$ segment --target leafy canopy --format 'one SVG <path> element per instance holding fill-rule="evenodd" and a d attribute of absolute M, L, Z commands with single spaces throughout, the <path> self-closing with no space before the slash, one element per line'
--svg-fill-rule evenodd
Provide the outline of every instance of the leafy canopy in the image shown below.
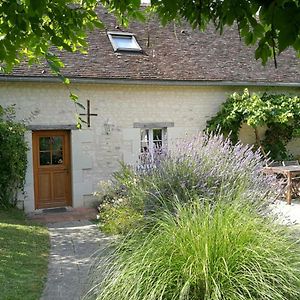
<path fill-rule="evenodd" d="M 94 11 L 95 7 L 96 1 L 83 1 L 80 6 L 75 3 L 78 1 L 60 0 L 53 1 L 49 0 L 2 0 L 0 6 L 0 60 L 5 63 L 5 70 L 9 71 L 16 64 L 25 57 L 29 59 L 29 63 L 36 62 L 37 58 L 44 56 L 51 61 L 51 57 L 48 53 L 49 46 L 55 46 L 60 49 L 64 49 L 70 51 L 83 50 L 86 45 L 85 39 L 86 35 L 85 31 L 89 28 L 101 25 Z"/>
<path fill-rule="evenodd" d="M 212 119 L 207 122 L 207 126 L 208 130 L 213 131 L 220 129 L 224 134 L 229 134 L 233 142 L 237 142 L 240 128 L 244 122 L 254 129 L 256 136 L 256 144 L 264 149 L 265 153 L 269 152 L 270 157 L 274 159 L 284 159 L 289 156 L 285 147 L 288 142 L 294 137 L 300 135 L 300 98 L 297 96 L 291 96 L 283 94 L 269 94 L 265 93 L 261 95 L 260 94 L 250 93 L 246 88 L 243 93 L 234 93 L 228 97 L 226 101 L 222 104 L 220 111 Z M 257 132 L 257 128 L 265 126 L 268 128 L 263 141 Z"/>
<path fill-rule="evenodd" d="M 48 50 L 52 47 L 72 52 L 77 51 L 85 52 L 87 48 L 87 41 L 86 43 L 87 32 L 97 27 L 104 27 L 96 12 L 96 8 L 99 3 L 105 3 L 108 1 L 88 0 L 2 0 L 0 3 L 0 59 L 2 71 L 11 71 L 14 65 L 18 64 L 24 58 L 28 59 L 30 64 L 37 62 L 39 58 L 44 57 L 47 61 L 54 73 L 58 73 L 63 64 L 54 54 Z M 110 3 L 110 7 L 111 11 L 127 11 L 127 15 L 137 10 L 141 1 L 131 0 L 133 1 L 115 1 L 116 3 Z"/>
<path fill-rule="evenodd" d="M 1 0 L 0 5 L 0 62 L 2 62 L 2 71 L 9 71 L 24 58 L 28 59 L 30 63 L 35 62 L 41 57 L 45 57 L 56 74 L 58 69 L 62 66 L 48 50 L 53 46 L 61 50 L 74 51 L 85 51 L 87 47 L 86 39 L 87 31 L 97 27 L 103 27 L 103 24 L 96 14 L 96 7 L 100 3 L 106 6 L 110 12 L 117 14 L 124 25 L 132 17 L 141 19 L 140 0 L 11 0 Z M 273 55 L 276 63 L 275 53 L 280 53 L 291 45 L 300 54 L 300 0 L 294 0 L 170 0 L 151 0 L 152 5 L 149 10 L 157 12 L 161 20 L 164 24 L 171 21 L 184 19 L 188 21 L 193 28 L 205 29 L 208 23 L 212 22 L 221 33 L 226 25 L 231 26 L 236 23 L 240 34 L 247 45 L 256 45 L 255 57 L 262 60 L 263 65 Z"/>
<path fill-rule="evenodd" d="M 204 30 L 209 22 L 212 22 L 221 34 L 226 25 L 231 26 L 237 23 L 237 28 L 246 45 L 256 45 L 255 55 L 256 59 L 261 59 L 263 64 L 267 63 L 268 58 L 273 57 L 276 65 L 276 55 L 291 46 L 295 49 L 298 55 L 300 54 L 300 0 L 200 0 L 152 0 L 152 3 L 159 14 L 164 23 L 179 17 L 187 20 L 193 28 L 197 28 Z"/>

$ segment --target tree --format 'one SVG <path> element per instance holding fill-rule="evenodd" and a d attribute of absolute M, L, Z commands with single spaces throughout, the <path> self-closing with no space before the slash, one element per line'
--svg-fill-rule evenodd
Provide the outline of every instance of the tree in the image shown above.
<path fill-rule="evenodd" d="M 210 131 L 220 131 L 226 135 L 230 135 L 230 139 L 235 143 L 238 142 L 239 133 L 241 126 L 245 123 L 252 127 L 255 135 L 256 147 L 260 147 L 264 154 L 268 153 L 270 158 L 277 160 L 287 159 L 289 155 L 285 145 L 294 137 L 300 137 L 300 97 L 282 94 L 262 94 L 250 93 L 246 88 L 242 94 L 234 93 L 228 97 L 221 107 L 219 113 L 207 122 L 207 129 Z M 264 137 L 260 136 L 258 130 L 261 127 L 267 127 Z"/>
<path fill-rule="evenodd" d="M 8 72 L 23 59 L 27 59 L 29 64 L 38 62 L 41 57 L 46 59 L 53 71 L 57 73 L 63 64 L 49 49 L 57 48 L 60 50 L 66 50 L 71 52 L 78 51 L 85 52 L 87 47 L 86 38 L 88 30 L 92 30 L 96 27 L 104 27 L 95 10 L 99 2 L 105 3 L 108 1 L 88 0 L 2 0 L 0 3 L 0 59 L 2 71 Z M 124 16 L 139 10 L 139 1 L 115 1 L 117 3 L 107 3 L 112 11 L 116 11 L 123 12 Z M 125 3 L 126 7 L 121 3 Z"/>
<path fill-rule="evenodd" d="M 49 50 L 52 46 L 69 51 L 85 51 L 87 30 L 103 26 L 96 13 L 96 7 L 100 3 L 106 6 L 111 12 L 116 14 L 125 25 L 130 17 L 141 18 L 140 5 L 141 0 L 2 0 L 0 4 L 0 62 L 2 62 L 2 71 L 9 71 L 22 59 L 27 58 L 30 63 L 35 62 L 41 57 L 45 57 L 55 72 L 63 64 Z M 300 0 L 151 0 L 152 5 L 148 10 L 156 12 L 164 24 L 176 20 L 186 19 L 193 28 L 204 30 L 208 23 L 212 22 L 221 34 L 225 26 L 237 25 L 240 34 L 247 45 L 256 44 L 255 58 L 262 60 L 263 65 L 272 55 L 276 64 L 276 55 L 291 45 L 300 55 Z"/>
<path fill-rule="evenodd" d="M 222 33 L 225 26 L 231 26 L 236 24 L 240 35 L 243 38 L 246 45 L 256 45 L 255 55 L 256 59 L 261 59 L 264 65 L 270 57 L 273 57 L 276 67 L 276 55 L 280 53 L 292 45 L 299 57 L 300 51 L 300 0 L 152 0 L 153 9 L 155 9 L 164 23 L 177 18 L 182 18 L 187 20 L 193 28 L 205 29 L 208 23 L 212 22 L 218 30 Z"/>

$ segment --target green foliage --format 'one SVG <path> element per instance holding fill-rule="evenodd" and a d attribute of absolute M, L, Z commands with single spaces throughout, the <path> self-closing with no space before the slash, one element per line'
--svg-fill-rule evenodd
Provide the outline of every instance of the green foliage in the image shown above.
<path fill-rule="evenodd" d="M 100 267 L 99 272 L 106 275 L 100 286 L 97 299 L 106 300 L 116 299 L 121 300 L 143 300 L 156 299 L 173 300 L 177 299 L 196 300 L 239 300 L 244 299 L 295 300 L 300 298 L 300 270 L 299 261 L 300 249 L 299 244 L 295 243 L 291 234 L 269 220 L 258 215 L 240 199 L 231 198 L 231 203 L 222 199 L 213 207 L 199 203 L 209 203 L 209 198 L 205 201 L 201 200 L 187 205 L 177 204 L 175 216 L 168 211 L 163 212 L 161 216 L 156 216 L 156 227 L 146 234 L 138 231 L 125 238 L 107 264 L 107 270 Z"/>
<path fill-rule="evenodd" d="M 275 183 L 274 179 L 270 179 L 263 175 L 262 170 L 264 160 L 260 152 L 253 152 L 251 147 L 238 144 L 232 146 L 230 140 L 214 134 L 202 134 L 179 145 L 173 154 L 164 155 L 160 157 L 151 165 L 140 165 L 136 170 L 131 167 L 122 165 L 121 170 L 114 174 L 114 180 L 108 184 L 103 182 L 96 194 L 100 202 L 100 218 L 103 228 L 113 227 L 117 224 L 125 224 L 123 233 L 135 228 L 140 222 L 132 222 L 132 216 L 139 221 L 141 216 L 145 216 L 151 227 L 151 216 L 163 209 L 173 210 L 176 198 L 182 203 L 188 203 L 194 198 L 208 199 L 212 203 L 217 202 L 220 190 L 225 195 L 234 193 L 243 195 L 244 202 L 256 201 L 260 207 L 275 194 L 272 187 Z M 126 207 L 133 215 L 127 214 Z M 127 223 L 126 218 L 129 218 Z"/>
<path fill-rule="evenodd" d="M 36 0 L 32 1 L 22 0 L 2 0 L 0 6 L 0 32 L 1 36 L 0 43 L 0 61 L 5 62 L 4 69 L 8 71 L 17 63 L 26 56 L 30 63 L 36 62 L 39 57 L 44 57 L 48 54 L 48 49 L 52 46 L 69 51 L 84 51 L 87 45 L 86 40 L 86 31 L 102 25 L 94 11 L 97 3 L 97 0 L 87 0 L 81 1 L 71 0 Z M 48 57 L 49 61 L 56 67 L 56 61 L 54 57 Z"/>
<path fill-rule="evenodd" d="M 288 0 L 266 1 L 253 0 L 249 1 L 243 0 L 219 0 L 215 1 L 205 0 L 200 1 L 188 0 L 151 0 L 153 9 L 157 11 L 164 23 L 174 20 L 183 18 L 187 20 L 193 28 L 198 28 L 204 31 L 209 22 L 214 23 L 216 28 L 222 33 L 225 26 L 232 26 L 237 24 L 238 30 L 246 45 L 256 45 L 255 56 L 256 59 L 261 59 L 264 66 L 268 59 L 274 57 L 276 66 L 276 54 L 280 53 L 291 46 L 295 49 L 298 55 L 300 54 L 300 5 L 298 0 Z"/>
<path fill-rule="evenodd" d="M 262 145 L 267 153 L 269 153 L 270 157 L 274 160 L 280 160 L 289 159 L 293 158 L 291 154 L 289 154 L 286 148 L 287 143 L 294 137 L 299 137 L 298 129 L 293 126 L 293 121 L 291 124 L 287 123 L 285 124 L 279 123 L 274 123 L 266 130 L 264 139 L 262 141 Z"/>
<path fill-rule="evenodd" d="M 34 224 L 25 219 L 24 212 L 16 209 L 0 210 L 0 284 L 1 288 L 0 299 L 7 300 L 35 300 L 41 298 L 47 274 L 49 248 L 50 250 L 49 234 L 46 227 Z"/>
<path fill-rule="evenodd" d="M 11 107 L 5 109 L 0 105 L 0 207 L 12 205 L 16 205 L 16 194 L 20 188 L 22 189 L 24 182 L 27 163 L 27 145 L 24 139 L 25 128 L 23 124 L 19 123 L 13 121 L 13 117 L 14 109 Z"/>
<path fill-rule="evenodd" d="M 125 26 L 129 18 L 134 17 L 141 19 L 142 15 L 139 11 L 140 0 L 134 0 L 119 1 L 93 0 L 33 0 L 29 1 L 25 0 L 3 0 L 0 4 L 0 62 L 4 63 L 1 67 L 2 71 L 8 72 L 23 59 L 27 59 L 30 64 L 38 62 L 40 58 L 45 58 L 55 74 L 59 74 L 63 63 L 56 55 L 49 51 L 50 48 L 72 52 L 79 51 L 86 54 L 87 48 L 87 32 L 96 28 L 100 28 L 104 27 L 96 12 L 96 7 L 101 3 L 107 6 L 111 12 L 116 13 L 121 10 L 124 14 L 120 18 Z"/>
<path fill-rule="evenodd" d="M 262 146 L 265 153 L 269 153 L 270 157 L 275 160 L 288 158 L 288 154 L 285 145 L 294 137 L 299 136 L 300 124 L 300 98 L 297 96 L 292 96 L 281 94 L 269 94 L 265 93 L 261 95 L 260 94 L 250 93 L 246 88 L 243 93 L 234 93 L 227 98 L 226 102 L 223 103 L 221 108 L 217 115 L 207 122 L 207 130 L 214 131 L 219 128 L 227 136 L 230 132 L 230 137 L 233 142 L 237 142 L 240 128 L 243 123 L 246 123 L 256 131 L 258 127 L 267 126 L 267 130 L 263 141 L 256 135 L 256 146 Z"/>
<path fill-rule="evenodd" d="M 144 208 L 143 199 L 143 193 L 144 195 L 143 187 L 143 183 L 140 176 L 135 171 L 132 167 L 122 163 L 120 165 L 121 169 L 113 174 L 113 181 L 100 182 L 99 189 L 95 194 L 99 200 L 100 206 L 107 204 L 111 204 L 116 205 L 130 198 L 130 203 L 127 204 L 137 211 L 142 212 Z"/>
<path fill-rule="evenodd" d="M 165 154 L 150 164 L 138 166 L 137 170 L 124 166 L 115 176 L 115 182 L 102 189 L 102 205 L 109 203 L 110 218 L 116 221 L 126 219 L 135 212 L 144 212 L 144 222 L 132 224 L 120 233 L 130 232 L 122 239 L 116 240 L 116 250 L 105 262 L 101 259 L 101 264 L 92 276 L 100 300 L 139 300 L 157 299 L 172 300 L 178 299 L 195 300 L 238 300 L 242 299 L 297 300 L 300 295 L 300 266 L 299 262 L 300 248 L 292 233 L 275 224 L 273 220 L 266 218 L 265 201 L 273 195 L 271 191 L 276 179 L 267 177 L 262 174 L 263 158 L 259 152 L 253 152 L 250 147 L 238 144 L 232 145 L 228 139 L 216 134 L 203 134 L 185 142 L 178 146 L 174 154 Z M 113 215 L 115 205 L 117 204 L 118 213 Z"/>
<path fill-rule="evenodd" d="M 140 9 L 140 0 L 48 0 L 2 0 L 0 4 L 0 62 L 4 63 L 1 69 L 8 71 L 25 58 L 31 63 L 37 62 L 41 57 L 46 58 L 51 68 L 56 74 L 58 65 L 63 66 L 62 62 L 58 62 L 56 56 L 49 53 L 51 47 L 72 52 L 77 51 L 85 52 L 87 48 L 87 32 L 97 27 L 103 28 L 104 26 L 97 16 L 96 8 L 99 3 L 103 4 L 109 11 L 117 15 L 119 22 L 126 26 L 131 18 L 143 20 L 144 16 Z M 247 45 L 257 45 L 255 56 L 265 64 L 269 58 L 291 46 L 299 55 L 300 47 L 300 6 L 297 0 L 260 1 L 220 0 L 215 1 L 205 0 L 199 1 L 189 0 L 151 0 L 152 6 L 150 10 L 157 12 L 164 24 L 176 20 L 186 19 L 193 28 L 205 29 L 208 23 L 213 23 L 222 34 L 225 26 L 232 26 L 237 22 L 239 32 Z"/>
<path fill-rule="evenodd" d="M 144 205 L 143 201 L 145 194 L 142 186 L 142 182 L 132 168 L 121 163 L 121 169 L 114 174 L 114 181 L 100 182 L 99 189 L 95 194 L 99 202 L 98 210 L 99 208 L 99 218 L 101 231 L 111 234 L 125 234 L 142 223 L 144 209 Z"/>
<path fill-rule="evenodd" d="M 141 225 L 143 221 L 143 215 L 137 211 L 132 208 L 125 202 L 117 204 L 119 205 L 107 204 L 101 206 L 101 210 L 99 214 L 100 228 L 103 232 L 110 234 L 126 234 L 131 230 Z"/>

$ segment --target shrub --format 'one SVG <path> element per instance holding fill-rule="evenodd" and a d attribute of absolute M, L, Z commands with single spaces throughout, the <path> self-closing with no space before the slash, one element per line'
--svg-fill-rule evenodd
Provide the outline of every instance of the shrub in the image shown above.
<path fill-rule="evenodd" d="M 245 202 L 258 200 L 261 204 L 272 196 L 272 187 L 275 183 L 274 178 L 267 178 L 263 175 L 262 170 L 263 166 L 266 162 L 259 150 L 254 152 L 252 146 L 247 145 L 243 145 L 239 143 L 233 145 L 229 139 L 217 134 L 212 133 L 199 135 L 190 140 L 185 141 L 178 145 L 175 151 L 165 156 L 146 173 L 143 177 L 144 185 L 147 195 L 145 198 L 153 207 L 154 203 L 160 207 L 160 202 L 172 204 L 175 194 L 180 201 L 188 202 L 193 195 L 209 198 L 212 202 L 219 193 L 221 189 L 224 195 L 227 191 L 232 195 L 234 193 L 242 193 Z"/>
<path fill-rule="evenodd" d="M 176 203 L 176 216 L 167 210 L 156 220 L 156 225 L 149 233 L 141 232 L 136 232 L 125 238 L 115 252 L 106 263 L 107 270 L 100 268 L 99 272 L 106 275 L 100 286 L 100 291 L 97 299 L 106 300 L 116 299 L 121 300 L 154 300 L 158 299 L 171 300 L 179 299 L 194 300 L 240 300 L 244 299 L 295 300 L 300 298 L 300 266 L 299 262 L 300 252 L 299 244 L 295 243 L 289 233 L 281 227 L 266 219 L 256 214 L 252 207 L 245 205 L 244 201 L 231 199 L 232 203 L 228 201 L 220 201 L 214 206 L 208 205 L 208 200 L 199 200 L 194 203 L 186 204 Z"/>
<path fill-rule="evenodd" d="M 110 234 L 125 234 L 142 222 L 143 216 L 143 196 L 139 195 L 145 193 L 140 185 L 138 176 L 131 167 L 121 164 L 121 170 L 114 174 L 114 181 L 100 182 L 98 191 L 93 194 L 98 197 L 99 204 L 98 206 L 99 214 L 100 227 L 103 232 Z"/>
<path fill-rule="evenodd" d="M 19 189 L 23 188 L 27 163 L 27 145 L 24 139 L 25 126 L 23 124 L 15 122 L 13 119 L 13 112 L 14 114 L 13 106 L 5 109 L 0 105 L 0 207 L 6 207 L 12 205 L 16 205 L 16 196 Z"/>
<path fill-rule="evenodd" d="M 132 208 L 125 202 L 122 203 L 114 204 L 113 203 L 109 204 L 108 203 L 101 206 L 100 215 L 99 213 L 100 229 L 104 232 L 110 234 L 125 234 L 142 223 L 143 219 L 143 215 L 137 211 Z"/>
<path fill-rule="evenodd" d="M 119 171 L 115 172 L 113 175 L 113 181 L 101 181 L 99 184 L 99 189 L 93 194 L 98 198 L 100 210 L 102 206 L 108 204 L 112 204 L 116 206 L 126 200 L 130 199 L 130 201 L 127 201 L 127 205 L 129 205 L 133 208 L 138 211 L 143 211 L 143 195 L 144 193 L 140 174 L 136 172 L 133 168 L 121 162 L 121 167 Z"/>
<path fill-rule="evenodd" d="M 267 162 L 258 150 L 254 152 L 252 146 L 237 143 L 233 146 L 229 139 L 217 134 L 199 134 L 192 139 L 180 143 L 174 152 L 162 156 L 145 165 L 139 165 L 136 170 L 123 164 L 121 170 L 114 175 L 114 180 L 110 189 L 106 196 L 101 198 L 103 203 L 114 201 L 116 207 L 120 197 L 126 200 L 127 205 L 138 212 L 148 215 L 164 208 L 171 210 L 175 199 L 185 203 L 196 197 L 212 202 L 219 201 L 219 193 L 233 196 L 242 194 L 242 198 L 245 203 L 252 201 L 260 210 L 268 200 L 272 200 L 275 196 L 275 190 L 274 186 L 278 185 L 275 177 L 264 176 L 262 172 L 263 165 Z M 115 194 L 111 197 L 113 189 Z"/>
<path fill-rule="evenodd" d="M 275 160 L 282 160 L 287 159 L 290 155 L 286 147 L 289 141 L 294 137 L 299 137 L 300 133 L 300 99 L 299 95 L 272 94 L 264 93 L 263 94 L 251 93 L 246 88 L 243 93 L 234 93 L 228 96 L 227 100 L 223 103 L 219 112 L 207 122 L 207 129 L 211 131 L 220 130 L 225 134 L 229 134 L 233 142 L 237 142 L 240 129 L 244 122 L 251 126 L 255 135 L 255 143 L 257 147 L 262 147 L 262 151 L 269 154 L 270 157 Z M 267 130 L 264 137 L 259 135 L 258 128 L 266 126 Z"/>

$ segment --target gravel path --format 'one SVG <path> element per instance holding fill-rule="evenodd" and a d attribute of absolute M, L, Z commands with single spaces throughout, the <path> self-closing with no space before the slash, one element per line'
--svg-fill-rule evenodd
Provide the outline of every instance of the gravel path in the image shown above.
<path fill-rule="evenodd" d="M 47 282 L 41 300 L 74 300 L 81 299 L 88 288 L 88 275 L 95 253 L 104 249 L 111 239 L 100 232 L 97 226 L 88 221 L 70 221 L 51 224 L 48 224 L 51 241 L 51 247 L 48 271 L 48 275 Z"/>
<path fill-rule="evenodd" d="M 286 225 L 300 225 L 300 200 L 298 199 L 293 199 L 291 205 L 288 205 L 285 200 L 279 200 L 275 201 L 275 203 L 270 206 L 273 213 L 276 214 L 280 223 Z"/>

